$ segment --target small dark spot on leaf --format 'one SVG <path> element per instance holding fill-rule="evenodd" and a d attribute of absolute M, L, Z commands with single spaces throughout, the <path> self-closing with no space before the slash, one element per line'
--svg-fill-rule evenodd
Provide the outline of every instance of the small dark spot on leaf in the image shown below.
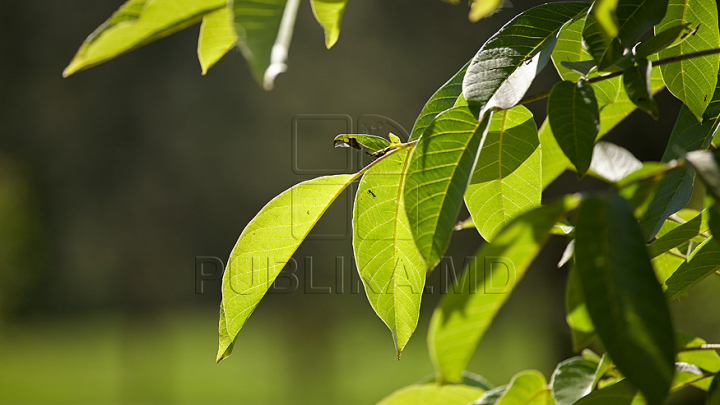
<path fill-rule="evenodd" d="M 368 193 L 372 195 L 372 197 L 376 197 L 376 196 L 373 192 L 372 190 L 368 190 Z"/>

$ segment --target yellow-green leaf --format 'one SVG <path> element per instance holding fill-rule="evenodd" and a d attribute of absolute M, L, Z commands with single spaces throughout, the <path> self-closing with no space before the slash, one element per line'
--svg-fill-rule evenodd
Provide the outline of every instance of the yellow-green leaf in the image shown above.
<path fill-rule="evenodd" d="M 329 49 L 337 42 L 340 32 L 341 23 L 347 0 L 311 0 L 311 4 L 314 15 L 319 24 L 323 27 L 325 34 L 325 43 L 327 48 Z"/>
<path fill-rule="evenodd" d="M 203 75 L 225 55 L 237 42 L 238 38 L 232 23 L 232 14 L 230 9 L 226 7 L 203 16 L 198 43 L 198 56 L 201 66 Z"/>

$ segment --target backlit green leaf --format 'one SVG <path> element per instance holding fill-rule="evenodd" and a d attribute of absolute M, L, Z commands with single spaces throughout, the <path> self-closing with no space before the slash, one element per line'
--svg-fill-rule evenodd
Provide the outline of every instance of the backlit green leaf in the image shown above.
<path fill-rule="evenodd" d="M 582 80 L 577 83 L 563 81 L 556 84 L 550 94 L 548 102 L 548 116 L 549 122 L 558 144 L 564 153 L 577 169 L 579 176 L 583 176 L 589 168 L 592 158 L 594 144 L 599 130 L 600 121 L 598 106 L 592 87 L 587 81 Z"/>
<path fill-rule="evenodd" d="M 675 351 L 670 315 L 662 290 L 655 277 L 645 246 L 642 232 L 627 201 L 615 194 L 592 194 L 585 198 L 578 211 L 576 221 L 576 243 L 575 250 L 576 264 L 583 288 L 588 310 L 596 330 L 612 359 L 622 373 L 640 389 L 651 404 L 660 404 L 667 395 L 673 375 Z"/>
<path fill-rule="evenodd" d="M 575 405 L 645 405 L 645 400 L 637 395 L 637 389 L 628 379 L 624 379 L 609 386 L 593 392 L 579 400 Z"/>
<path fill-rule="evenodd" d="M 472 22 L 476 22 L 485 17 L 491 14 L 499 7 L 503 0 L 472 0 L 470 13 L 469 14 L 469 20 Z"/>
<path fill-rule="evenodd" d="M 708 192 L 715 200 L 720 200 L 720 154 L 714 154 L 708 151 L 694 151 L 686 154 L 685 157 L 686 161 L 691 165 L 705 185 Z"/>
<path fill-rule="evenodd" d="M 549 405 L 553 404 L 551 391 L 546 386 L 546 380 L 541 372 L 533 370 L 520 372 L 514 376 L 508 385 L 503 394 L 495 405 Z"/>
<path fill-rule="evenodd" d="M 512 219 L 523 212 L 540 205 L 541 195 L 541 154 L 536 125 L 531 112 L 521 105 L 508 110 L 503 110 L 494 114 L 474 172 L 470 184 L 465 193 L 465 202 L 476 226 L 483 238 L 489 241 Z"/>
<path fill-rule="evenodd" d="M 433 384 L 424 384 L 422 385 L 414 385 L 403 388 L 393 393 L 376 404 L 379 405 L 466 405 L 470 402 L 475 400 L 483 394 L 484 390 L 476 387 L 458 384 L 443 385 Z"/>
<path fill-rule="evenodd" d="M 341 23 L 347 0 L 311 0 L 312 9 L 316 19 L 324 29 L 325 35 L 325 43 L 327 48 L 329 49 L 337 42 L 340 32 Z"/>
<path fill-rule="evenodd" d="M 666 13 L 668 0 L 619 0 L 615 12 L 618 28 L 616 37 L 610 32 L 605 31 L 598 21 L 598 16 L 594 11 L 595 5 L 590 11 L 583 32 L 583 36 L 590 53 L 598 64 L 598 69 L 602 71 L 609 68 L 623 56 L 624 49 L 632 48 L 643 34 L 662 20 Z"/>
<path fill-rule="evenodd" d="M 618 32 L 616 13 L 618 2 L 618 0 L 596 0 L 592 11 L 594 14 L 600 27 L 608 36 L 612 37 L 617 36 Z"/>
<path fill-rule="evenodd" d="M 269 202 L 245 227 L 231 253 L 223 278 L 222 295 L 222 306 L 225 316 L 220 322 L 221 337 L 218 355 L 218 361 L 227 357 L 229 348 L 245 322 L 287 262 L 321 216 L 342 191 L 361 174 L 322 177 L 301 183 L 287 190 Z"/>
<path fill-rule="evenodd" d="M 559 364 L 553 373 L 550 384 L 552 389 L 553 396 L 557 405 L 571 405 L 581 398 L 589 394 L 592 390 L 594 386 L 596 373 L 599 363 L 582 357 L 575 357 L 564 361 Z"/>
<path fill-rule="evenodd" d="M 665 282 L 666 289 L 665 294 L 668 300 L 676 299 L 692 287 L 713 273 L 720 268 L 720 243 L 714 240 L 714 237 L 710 237 L 698 246 L 688 258 Z"/>
<path fill-rule="evenodd" d="M 492 242 L 483 246 L 478 253 L 475 260 L 469 262 L 457 283 L 449 290 L 433 313 L 428 334 L 428 344 L 431 358 L 440 378 L 444 381 L 453 381 L 459 379 L 478 342 L 482 337 L 500 308 L 508 298 L 514 287 L 520 280 L 548 237 L 551 228 L 572 209 L 577 206 L 578 200 L 574 197 L 569 197 L 549 205 L 537 208 L 521 215 L 509 223 L 496 237 Z"/>
<path fill-rule="evenodd" d="M 705 209 L 702 214 L 698 215 L 689 221 L 671 230 L 659 238 L 648 246 L 648 253 L 652 259 L 671 249 L 679 246 L 696 237 L 700 234 L 707 231 L 708 227 L 709 211 Z"/>
<path fill-rule="evenodd" d="M 473 405 L 495 405 L 504 394 L 508 387 L 507 385 L 502 385 L 487 391 L 477 400 L 471 404 Z"/>
<path fill-rule="evenodd" d="M 80 70 L 85 69 L 104 62 L 124 53 L 159 39 L 196 23 L 206 14 L 222 9 L 226 6 L 226 0 L 129 0 L 124 4 L 104 23 L 88 36 L 79 49 L 73 59 L 62 74 L 66 77 Z"/>
<path fill-rule="evenodd" d="M 565 296 L 566 321 L 571 330 L 571 339 L 574 352 L 579 352 L 593 341 L 595 337 L 595 329 L 587 309 L 583 288 L 577 269 L 572 266 L 568 275 Z"/>
<path fill-rule="evenodd" d="M 235 29 L 238 36 L 238 46 L 244 55 L 257 82 L 261 84 L 266 90 L 272 90 L 277 75 L 285 71 L 287 67 L 286 62 L 300 0 L 235 0 L 231 3 Z"/>
<path fill-rule="evenodd" d="M 552 131 L 547 117 L 538 131 L 538 137 L 541 145 L 542 163 L 542 185 L 543 189 L 547 186 L 566 170 L 571 168 L 574 169 L 569 159 L 567 158 L 558 144 Z"/>
<path fill-rule="evenodd" d="M 430 271 L 437 264 L 447 248 L 462 204 L 464 192 L 468 185 L 491 119 L 490 113 L 480 124 L 466 107 L 455 107 L 439 115 L 424 132 L 419 142 L 413 151 L 408 169 L 404 190 L 405 205 L 409 221 L 417 245 Z"/>
<path fill-rule="evenodd" d="M 407 217 L 401 191 L 404 181 L 404 174 L 409 161 L 409 149 L 404 149 L 385 158 L 367 171 L 360 183 L 356 196 L 353 220 L 353 246 L 357 268 L 363 282 L 368 299 L 377 314 L 391 330 L 399 356 L 416 327 L 418 319 L 421 298 L 425 280 L 425 262 L 416 247 Z"/>
<path fill-rule="evenodd" d="M 453 107 L 458 99 L 462 94 L 462 84 L 469 62 L 468 62 L 451 78 L 432 95 L 423 108 L 412 129 L 409 141 L 413 141 L 419 138 L 427 127 L 431 124 L 435 117 L 444 111 Z"/>
<path fill-rule="evenodd" d="M 530 9 L 515 17 L 488 40 L 480 49 L 471 62 L 463 81 L 463 94 L 474 114 L 479 117 L 493 107 L 508 109 L 517 104 L 522 98 L 537 74 L 546 64 L 552 52 L 558 32 L 563 25 L 586 9 L 587 3 L 568 3 L 548 3 Z"/>
<path fill-rule="evenodd" d="M 686 349 L 699 347 L 707 343 L 706 340 L 683 333 L 676 333 L 676 338 L 677 346 L 680 350 L 677 356 L 677 361 L 697 366 L 706 373 L 717 373 L 720 369 L 720 357 L 716 351 L 708 350 L 681 350 Z M 708 378 L 698 378 L 697 375 L 681 371 L 677 371 L 673 383 L 673 387 L 682 387 L 691 384 L 700 389 L 707 391 L 710 387 L 712 377 Z"/>
<path fill-rule="evenodd" d="M 221 9 L 208 14 L 204 16 L 201 25 L 197 51 L 202 70 L 203 75 L 225 55 L 237 42 L 238 38 L 232 23 L 232 15 L 231 11 L 227 6 Z"/>
<path fill-rule="evenodd" d="M 640 222 L 647 240 L 654 238 L 666 218 L 684 207 L 690 200 L 693 187 L 694 173 L 689 167 L 681 167 L 666 174 L 657 186 L 657 190 Z M 704 114 L 704 120 L 701 124 L 696 120 L 689 108 L 683 105 L 679 114 L 662 158 L 662 162 L 669 162 L 680 157 L 686 152 L 706 149 L 717 129 L 720 116 L 720 89 L 715 89 L 713 100 Z"/>
<path fill-rule="evenodd" d="M 670 0 L 667 13 L 660 23 L 655 27 L 655 31 L 659 32 L 676 25 L 690 23 L 694 27 L 700 25 L 696 34 L 676 45 L 659 52 L 659 57 L 663 59 L 691 53 L 720 47 L 720 32 L 718 32 L 718 17 L 717 4 L 715 0 Z M 670 92 L 683 102 L 690 110 L 695 117 L 700 121 L 706 108 L 712 98 L 717 81 L 720 59 L 717 55 L 703 56 L 661 66 L 662 77 Z"/>
<path fill-rule="evenodd" d="M 629 67 L 623 70 L 623 81 L 625 89 L 629 99 L 642 110 L 649 114 L 655 120 L 659 119 L 659 109 L 652 95 L 651 84 L 650 80 L 652 65 L 646 58 L 636 57 L 636 64 Z"/>

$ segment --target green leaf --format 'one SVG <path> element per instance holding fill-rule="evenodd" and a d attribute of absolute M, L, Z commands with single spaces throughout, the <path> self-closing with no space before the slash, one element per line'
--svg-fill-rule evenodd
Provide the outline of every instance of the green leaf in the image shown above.
<path fill-rule="evenodd" d="M 575 197 L 567 198 L 525 213 L 510 222 L 496 237 L 492 242 L 483 246 L 478 253 L 475 260 L 470 262 L 457 282 L 448 292 L 434 312 L 429 326 L 428 343 L 431 358 L 438 374 L 442 381 L 454 381 L 460 377 L 475 348 L 500 308 L 507 299 L 548 237 L 551 228 L 572 209 L 579 203 Z"/>
<path fill-rule="evenodd" d="M 717 55 L 703 56 L 661 66 L 662 77 L 670 92 L 683 102 L 687 106 L 698 121 L 702 120 L 703 114 L 711 99 L 717 83 L 718 71 L 720 67 L 720 60 Z M 718 17 L 717 4 L 715 0 L 670 0 L 667 13 L 660 23 L 655 27 L 655 31 L 659 32 L 676 25 L 690 23 L 694 26 L 699 26 L 697 33 L 677 45 L 659 52 L 659 57 L 664 59 L 681 55 L 720 47 L 720 33 L 718 29 Z"/>
<path fill-rule="evenodd" d="M 595 382 L 596 373 L 599 363 L 582 357 L 574 357 L 558 364 L 551 378 L 551 384 L 553 397 L 558 405 L 571 405 L 581 398 L 589 394 L 593 389 Z"/>
<path fill-rule="evenodd" d="M 579 352 L 593 341 L 595 337 L 595 328 L 588 312 L 582 285 L 576 267 L 572 266 L 568 275 L 565 296 L 566 321 L 571 330 L 571 335 L 573 350 L 575 352 Z"/>
<path fill-rule="evenodd" d="M 667 253 L 663 253 L 653 258 L 652 259 L 652 264 L 657 278 L 659 282 L 664 284 L 668 278 L 672 275 L 684 261 L 686 260 L 669 252 Z"/>
<path fill-rule="evenodd" d="M 333 143 L 335 147 L 351 147 L 360 150 L 364 147 L 368 150 L 368 153 L 374 153 L 387 148 L 390 146 L 390 142 L 386 139 L 375 135 L 359 134 L 342 134 L 335 137 Z"/>
<path fill-rule="evenodd" d="M 646 58 L 649 56 L 678 43 L 686 38 L 691 34 L 693 30 L 690 23 L 681 23 L 679 24 L 670 26 L 664 29 L 649 39 L 640 44 L 637 48 L 635 53 L 637 57 Z"/>
<path fill-rule="evenodd" d="M 469 20 L 472 22 L 476 22 L 485 17 L 492 14 L 501 4 L 503 0 L 472 0 L 470 13 L 469 14 Z"/>
<path fill-rule="evenodd" d="M 615 183 L 643 167 L 642 163 L 629 151 L 617 145 L 607 142 L 600 141 L 595 144 L 593 152 L 593 157 L 590 166 L 590 171 L 609 182 Z"/>
<path fill-rule="evenodd" d="M 410 159 L 409 149 L 404 149 L 383 159 L 367 171 L 360 182 L 356 196 L 353 220 L 353 246 L 357 268 L 363 282 L 368 299 L 374 310 L 390 329 L 395 341 L 398 357 L 414 331 L 417 324 L 422 293 L 425 281 L 425 263 L 420 253 L 416 248 L 401 193 L 404 181 L 404 174 Z"/>
<path fill-rule="evenodd" d="M 640 222 L 647 240 L 653 239 L 667 217 L 683 208 L 690 200 L 692 193 L 694 177 L 693 171 L 686 167 L 681 167 L 666 174 L 657 186 L 657 190 Z M 684 105 L 682 106 L 661 161 L 666 163 L 681 157 L 685 152 L 706 149 L 717 129 L 720 116 L 720 88 L 715 90 L 712 103 L 705 112 L 703 123 L 698 123 L 689 108 Z"/>
<path fill-rule="evenodd" d="M 720 239 L 720 204 L 716 200 L 713 205 L 709 208 L 710 214 L 708 224 L 711 234 L 716 236 Z"/>
<path fill-rule="evenodd" d="M 566 81 L 559 82 L 553 87 L 548 100 L 548 116 L 549 122 L 558 144 L 568 158 L 575 166 L 581 178 L 589 168 L 591 163 L 594 144 L 600 127 L 598 105 L 591 85 L 582 80 L 577 83 Z"/>
<path fill-rule="evenodd" d="M 634 104 L 647 113 L 655 120 L 659 119 L 659 112 L 657 104 L 653 98 L 650 79 L 652 69 L 652 65 L 646 58 L 636 57 L 636 64 L 629 67 L 623 70 L 623 81 L 626 92 L 630 100 Z"/>
<path fill-rule="evenodd" d="M 463 81 L 463 94 L 474 114 L 479 117 L 492 108 L 509 109 L 518 103 L 522 98 L 537 74 L 546 64 L 554 47 L 557 34 L 563 25 L 586 9 L 587 3 L 548 3 L 530 9 L 515 17 L 488 40 L 480 49 L 471 62 Z"/>
<path fill-rule="evenodd" d="M 545 188 L 567 169 L 571 168 L 572 164 L 567 158 L 558 144 L 550 127 L 547 117 L 538 131 L 538 135 L 541 146 L 542 160 L 542 187 Z"/>
<path fill-rule="evenodd" d="M 602 137 L 623 120 L 629 116 L 637 107 L 632 103 L 623 87 L 621 77 L 617 77 L 620 90 L 615 99 L 610 103 L 602 107 L 600 115 L 601 125 L 598 137 Z M 652 94 L 654 95 L 664 88 L 664 85 L 660 73 L 659 67 L 652 68 L 651 82 Z M 607 80 L 612 81 L 617 79 Z"/>
<path fill-rule="evenodd" d="M 635 217 L 641 217 L 645 213 L 657 186 L 663 177 L 658 171 L 664 168 L 666 164 L 658 162 L 644 162 L 641 168 L 625 177 L 618 182 L 616 186 L 619 190 L 619 194 L 628 200 L 633 208 Z"/>
<path fill-rule="evenodd" d="M 701 214 L 681 225 L 671 230 L 659 238 L 648 246 L 649 257 L 654 258 L 674 248 L 679 246 L 696 237 L 702 233 L 708 231 L 709 210 L 704 210 Z"/>
<path fill-rule="evenodd" d="M 208 14 L 203 17 L 199 36 L 197 53 L 201 66 L 203 75 L 223 57 L 237 42 L 238 38 L 232 23 L 232 15 L 231 10 L 227 7 L 223 8 Z"/>
<path fill-rule="evenodd" d="M 425 130 L 439 114 L 453 107 L 460 96 L 462 96 L 462 83 L 468 66 L 470 62 L 468 62 L 451 78 L 432 95 L 423 108 L 414 125 L 410 136 L 409 141 L 413 141 L 419 138 Z"/>
<path fill-rule="evenodd" d="M 311 4 L 314 16 L 318 22 L 323 28 L 325 33 L 325 43 L 327 48 L 329 49 L 337 42 L 340 32 L 341 23 L 347 0 L 311 0 Z"/>
<path fill-rule="evenodd" d="M 118 9 L 110 18 L 87 37 L 68 66 L 64 69 L 63 76 L 67 77 L 78 71 L 100 64 L 115 57 L 166 36 L 198 22 L 204 15 L 221 9 L 226 6 L 226 0 L 129 0 Z"/>
<path fill-rule="evenodd" d="M 487 391 L 477 400 L 470 405 L 495 405 L 500 399 L 508 388 L 508 385 L 502 385 Z"/>
<path fill-rule="evenodd" d="M 677 346 L 680 350 L 677 356 L 677 361 L 694 365 L 698 367 L 707 373 L 717 373 L 720 369 L 720 357 L 716 351 L 708 350 L 681 350 L 686 349 L 699 347 L 707 343 L 706 340 L 683 333 L 676 333 L 676 338 Z M 685 386 L 691 383 L 694 386 L 705 391 L 709 390 L 711 382 L 711 378 L 705 378 L 699 379 L 697 375 L 681 371 L 677 371 L 672 386 L 680 388 Z"/>
<path fill-rule="evenodd" d="M 565 61 L 561 61 L 560 64 L 564 67 L 578 73 L 579 74 L 584 77 L 588 75 L 592 71 L 596 68 L 595 62 L 591 60 L 586 61 L 581 61 L 575 62 Z"/>
<path fill-rule="evenodd" d="M 353 181 L 359 177 L 360 173 L 352 175 L 337 175 L 318 178 L 295 185 L 270 201 L 245 227 L 231 253 L 223 278 L 222 295 L 222 306 L 225 316 L 220 322 L 221 338 L 218 361 L 227 357 L 229 348 L 245 322 L 287 262 L 321 216 L 342 191 Z"/>
<path fill-rule="evenodd" d="M 393 393 L 376 404 L 379 405 L 466 405 L 483 394 L 484 390 L 471 386 L 456 384 L 445 385 L 431 384 L 424 384 L 422 385 L 412 385 L 401 389 Z"/>
<path fill-rule="evenodd" d="M 598 5 L 593 6 L 590 11 L 583 32 L 583 37 L 591 54 L 597 63 L 600 71 L 608 69 L 621 58 L 625 48 L 629 49 L 635 46 L 638 40 L 644 33 L 662 20 L 665 15 L 669 0 L 620 0 L 617 5 L 616 12 L 618 30 L 616 38 L 611 32 L 605 31 L 599 22 L 597 14 L 594 10 Z"/>
<path fill-rule="evenodd" d="M 706 151 L 694 151 L 686 154 L 685 157 L 686 161 L 691 165 L 705 185 L 707 190 L 713 197 L 716 201 L 720 199 L 720 155 L 713 155 L 713 153 Z"/>
<path fill-rule="evenodd" d="M 448 246 L 462 203 L 463 195 L 469 182 L 490 122 L 492 114 L 488 114 L 480 124 L 466 107 L 455 107 L 439 115 L 424 132 L 411 156 L 411 161 L 408 167 L 404 190 L 405 206 L 415 241 L 426 263 L 427 269 L 431 270 L 438 263 Z"/>
<path fill-rule="evenodd" d="M 521 372 L 515 375 L 511 380 L 503 394 L 495 405 L 552 405 L 552 400 L 551 392 L 546 386 L 546 380 L 541 372 L 533 370 Z"/>
<path fill-rule="evenodd" d="M 595 65 L 591 55 L 584 48 L 582 42 L 582 30 L 585 23 L 585 18 L 583 17 L 569 23 L 562 28 L 558 36 L 557 42 L 552 54 L 552 59 L 558 73 L 564 81 L 568 81 L 577 82 L 583 75 L 567 67 L 566 63 L 585 63 Z M 601 107 L 609 103 L 614 102 L 622 88 L 620 77 L 606 80 L 591 84 L 594 90 L 598 99 L 599 106 Z M 589 74 L 588 78 L 593 78 L 598 76 L 598 72 L 594 71 Z"/>
<path fill-rule="evenodd" d="M 494 114 L 469 186 L 465 193 L 465 203 L 479 232 L 486 240 L 491 241 L 504 225 L 520 214 L 540 205 L 541 197 L 541 153 L 537 128 L 531 112 L 523 106 L 517 106 L 509 110 L 503 110 Z"/>
<path fill-rule="evenodd" d="M 624 379 L 609 386 L 593 392 L 579 400 L 575 405 L 642 405 L 646 403 L 642 398 L 637 396 L 637 389 L 628 379 Z"/>
<path fill-rule="evenodd" d="M 717 374 L 713 379 L 709 390 L 706 405 L 720 405 L 720 374 Z"/>
<path fill-rule="evenodd" d="M 287 69 L 286 61 L 300 0 L 235 0 L 231 3 L 235 29 L 239 38 L 238 45 L 249 65 L 251 71 L 257 82 L 261 84 L 265 90 L 273 89 L 275 77 Z"/>
<path fill-rule="evenodd" d="M 669 312 L 662 290 L 655 277 L 645 246 L 642 232 L 633 215 L 632 208 L 624 198 L 614 194 L 592 194 L 585 198 L 577 213 L 575 257 L 589 313 L 597 332 L 611 357 L 622 373 L 640 389 L 651 404 L 660 404 L 667 395 L 673 375 L 675 351 L 672 326 Z"/>
<path fill-rule="evenodd" d="M 665 283 L 666 289 L 665 294 L 668 300 L 674 300 L 683 294 L 692 287 L 713 273 L 720 268 L 720 243 L 714 240 L 714 237 L 710 237 L 700 244 L 680 267 L 669 277 Z"/>

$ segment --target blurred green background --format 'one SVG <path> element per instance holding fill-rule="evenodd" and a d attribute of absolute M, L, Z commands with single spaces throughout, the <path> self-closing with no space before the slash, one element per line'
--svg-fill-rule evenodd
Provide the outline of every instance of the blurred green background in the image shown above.
<path fill-rule="evenodd" d="M 429 279 L 436 293 L 426 295 L 418 329 L 399 362 L 389 332 L 373 312 L 362 293 L 304 294 L 305 257 L 312 257 L 316 285 L 334 285 L 336 257 L 344 257 L 346 278 L 353 270 L 350 240 L 307 240 L 296 254 L 302 287 L 296 293 L 267 295 L 241 333 L 232 357 L 216 366 L 219 281 L 205 283 L 205 294 L 195 294 L 195 256 L 217 256 L 225 260 L 243 227 L 268 200 L 306 176 L 293 172 L 290 154 L 296 150 L 298 166 L 332 173 L 345 165 L 346 150 L 332 149 L 332 137 L 346 129 L 336 121 L 310 122 L 299 127 L 295 149 L 290 125 L 297 114 L 380 114 L 409 129 L 427 98 L 478 50 L 485 40 L 515 14 L 539 2 L 524 1 L 474 25 L 467 21 L 467 9 L 433 0 L 349 0 L 339 43 L 329 52 L 306 1 L 301 6 L 286 73 L 279 76 L 274 92 L 264 92 L 253 80 L 241 55 L 234 50 L 203 78 L 195 54 L 198 25 L 65 80 L 60 74 L 84 38 L 123 3 L 119 0 L 30 0 L 0 2 L 0 403 L 187 404 L 368 404 L 433 373 L 424 342 L 429 316 L 439 297 L 439 271 Z M 479 346 L 469 368 L 499 385 L 522 369 L 535 368 L 549 376 L 557 362 L 572 355 L 562 304 L 567 270 L 555 267 L 567 241 L 555 236 L 536 261 Z M 663 117 L 657 123 L 638 111 L 607 138 L 632 150 L 641 160 L 659 160 L 680 105 L 665 91 L 659 97 Z M 713 277 L 672 306 L 678 329 L 720 343 L 719 277 Z M 482 242 L 475 231 L 456 233 L 450 253 L 457 268 Z M 351 214 L 341 200 L 320 223 L 321 231 L 342 233 Z M 578 183 L 573 174 L 565 174 L 545 192 L 547 197 L 570 191 L 603 186 L 590 179 Z M 547 90 L 558 77 L 550 67 L 537 80 L 530 92 Z M 690 390 L 675 403 L 700 403 L 701 394 Z M 545 112 L 544 101 L 529 106 L 541 118 Z M 385 136 L 389 124 L 374 132 Z"/>

